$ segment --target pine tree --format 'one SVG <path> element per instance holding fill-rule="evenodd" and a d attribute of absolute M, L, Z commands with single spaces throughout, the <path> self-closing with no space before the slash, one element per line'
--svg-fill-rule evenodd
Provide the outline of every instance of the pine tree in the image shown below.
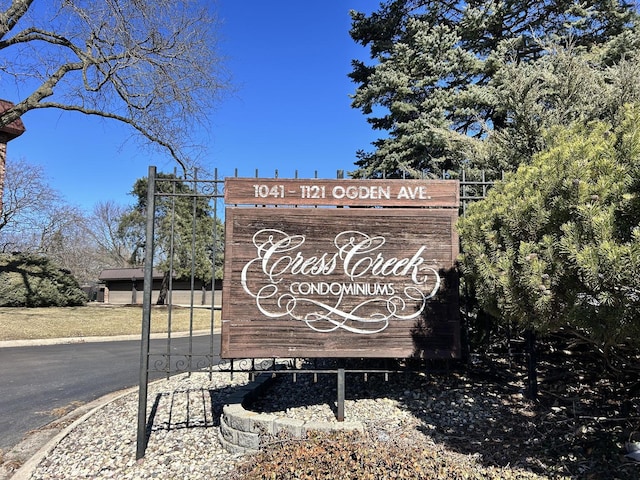
<path fill-rule="evenodd" d="M 616 129 L 606 122 L 579 123 L 570 128 L 559 128 L 548 135 L 549 148 L 534 157 L 532 164 L 522 166 L 492 190 L 486 200 L 471 206 L 458 225 L 464 253 L 463 264 L 466 278 L 475 286 L 476 295 L 482 306 L 500 320 L 544 332 L 568 329 L 599 344 L 604 351 L 619 342 L 640 343 L 640 195 L 640 106 L 623 108 L 624 118 Z"/>
<path fill-rule="evenodd" d="M 177 279 L 189 280 L 191 275 L 205 284 L 211 285 L 214 279 L 222 278 L 224 233 L 221 222 L 214 218 L 213 210 L 206 196 L 198 196 L 189 181 L 180 179 L 173 174 L 158 173 L 156 179 L 156 190 L 158 194 L 156 198 L 156 230 L 155 246 L 156 266 L 166 274 L 158 300 L 158 304 L 164 304 L 170 273 Z M 148 182 L 147 178 L 141 178 L 135 182 L 132 193 L 138 200 L 130 212 L 121 218 L 120 229 L 123 234 L 137 238 L 136 243 L 144 250 L 144 236 L 147 212 L 147 196 Z"/>
<path fill-rule="evenodd" d="M 373 65 L 354 59 L 350 76 L 357 86 L 352 105 L 364 113 L 374 129 L 388 132 L 389 136 L 374 142 L 375 152 L 358 151 L 357 169 L 353 174 L 358 177 L 398 176 L 405 172 L 415 175 L 439 176 L 445 170 L 457 171 L 461 166 L 477 163 L 478 150 L 495 148 L 479 146 L 466 139 L 486 139 L 487 133 L 512 127 L 521 106 L 505 104 L 510 93 L 509 74 L 503 72 L 505 68 L 524 68 L 548 55 L 548 44 L 571 46 L 572 52 L 583 53 L 618 39 L 602 66 L 610 65 L 634 50 L 638 43 L 619 40 L 636 26 L 637 18 L 633 3 L 625 1 L 540 1 L 462 2 L 419 0 L 396 0 L 383 3 L 379 10 L 369 16 L 353 11 L 351 35 L 356 42 L 370 49 Z"/>

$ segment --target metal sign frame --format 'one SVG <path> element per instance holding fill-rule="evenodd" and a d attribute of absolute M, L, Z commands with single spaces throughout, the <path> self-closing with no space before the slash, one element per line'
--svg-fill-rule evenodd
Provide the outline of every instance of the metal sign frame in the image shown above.
<path fill-rule="evenodd" d="M 244 179 L 220 178 L 216 169 L 213 178 L 199 179 L 193 171 L 189 178 L 166 178 L 158 174 L 155 167 L 149 167 L 144 274 L 144 298 L 142 316 L 136 458 L 141 459 L 144 455 L 153 418 L 153 411 L 148 416 L 148 385 L 151 374 L 165 376 L 186 372 L 205 371 L 224 371 L 232 375 L 238 371 L 254 374 L 262 372 L 281 373 L 276 367 L 275 359 L 242 358 L 220 359 L 220 346 L 213 339 L 219 330 L 216 318 L 221 303 L 219 293 L 212 290 L 206 305 L 194 291 L 195 264 L 189 276 L 192 287 L 189 304 L 179 306 L 190 310 L 192 319 L 195 309 L 208 308 L 212 314 L 204 348 L 194 340 L 201 332 L 194 331 L 193 320 L 185 337 L 179 347 L 175 328 L 172 323 L 173 246 L 163 253 L 169 261 L 167 302 L 163 309 L 152 307 L 152 276 L 158 253 L 155 241 L 159 219 L 159 208 L 170 217 L 174 203 L 187 199 L 193 206 L 193 229 L 195 233 L 199 202 L 209 202 L 215 223 L 225 199 L 232 205 L 243 205 L 248 208 L 267 208 L 274 216 L 289 214 L 295 206 L 310 209 L 343 208 L 363 211 L 366 204 L 378 210 L 397 208 L 423 210 L 455 207 L 460 201 L 462 213 L 466 204 L 484 197 L 494 181 L 483 178 L 466 179 L 463 171 L 460 184 L 449 179 L 425 185 L 424 180 L 362 180 L 363 184 L 358 186 L 342 179 L 343 173 L 339 171 L 337 180 L 306 179 L 303 183 L 298 179 L 279 179 L 277 170 L 273 178 L 256 180 L 260 177 L 257 171 L 249 183 Z M 299 355 L 293 355 L 286 373 L 338 374 L 338 419 L 344 417 L 344 373 L 363 374 L 389 374 L 415 368 L 429 369 L 429 363 L 404 362 L 389 358 L 385 359 L 328 359 L 318 358 L 301 361 Z M 162 321 L 166 333 L 163 339 L 150 341 L 151 325 Z M 177 186 L 182 183 L 189 185 L 189 193 L 182 193 Z M 211 231 L 212 245 L 216 245 L 217 229 Z M 191 245 L 195 250 L 195 238 L 191 238 Z M 447 185 L 456 185 L 453 193 Z M 324 195 L 320 202 L 315 197 Z M 446 190 L 437 192 L 442 186 Z M 215 246 L 211 254 L 216 255 Z"/>

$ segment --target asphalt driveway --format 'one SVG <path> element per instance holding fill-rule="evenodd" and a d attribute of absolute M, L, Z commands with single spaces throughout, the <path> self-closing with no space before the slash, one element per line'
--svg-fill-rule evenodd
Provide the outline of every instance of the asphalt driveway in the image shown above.
<path fill-rule="evenodd" d="M 28 432 L 43 427 L 77 405 L 87 403 L 107 394 L 138 385 L 139 381 L 140 341 L 136 340 L 21 346 L 0 348 L 0 449 L 7 450 L 18 443 Z M 193 337 L 193 352 L 209 350 L 210 336 Z M 189 342 L 189 338 L 174 338 L 172 342 L 173 351 L 183 351 Z M 218 354 L 220 341 L 216 334 L 212 340 Z M 149 378 L 160 378 L 162 373 L 154 373 Z"/>

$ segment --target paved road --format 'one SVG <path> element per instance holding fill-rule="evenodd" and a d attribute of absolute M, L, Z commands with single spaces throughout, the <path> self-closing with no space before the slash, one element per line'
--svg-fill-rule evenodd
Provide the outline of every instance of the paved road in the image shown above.
<path fill-rule="evenodd" d="M 52 410 L 70 406 L 75 402 L 86 403 L 110 393 L 139 384 L 140 341 L 136 340 L 98 343 L 84 343 L 0 348 L 0 449 L 7 450 L 21 440 L 25 433 L 43 426 L 57 418 Z M 200 353 L 209 351 L 210 336 L 202 336 L 193 338 L 193 353 Z M 172 351 L 184 351 L 188 342 L 187 338 L 172 339 Z M 220 339 L 216 334 L 213 341 L 215 353 L 219 352 Z M 152 350 L 159 350 L 157 342 L 152 340 Z M 150 377 L 160 378 L 163 374 L 155 374 Z"/>

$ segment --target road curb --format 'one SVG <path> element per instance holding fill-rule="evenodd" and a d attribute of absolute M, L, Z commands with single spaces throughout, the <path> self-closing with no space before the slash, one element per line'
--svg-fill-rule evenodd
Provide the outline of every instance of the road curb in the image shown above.
<path fill-rule="evenodd" d="M 135 334 L 133 335 L 105 336 L 75 337 L 57 338 L 48 339 L 16 340 L 0 341 L 0 348 L 55 345 L 66 344 L 97 343 L 117 341 L 138 340 L 141 338 L 141 334 Z M 167 339 L 167 332 L 163 333 L 152 333 L 150 339 Z M 182 338 L 190 335 L 189 332 L 178 332 L 172 334 L 172 338 Z M 193 336 L 200 336 L 210 334 L 211 330 L 199 330 L 193 332 Z M 220 333 L 220 327 L 214 329 L 214 334 Z"/>
<path fill-rule="evenodd" d="M 80 407 L 60 418 L 57 422 L 65 424 L 65 419 L 77 418 L 71 424 L 61 428 L 59 432 L 29 458 L 10 478 L 12 480 L 28 480 L 41 462 L 66 436 L 76 428 L 81 425 L 84 421 L 106 405 L 120 398 L 135 392 L 139 389 L 139 385 L 120 391 L 111 393 Z"/>
<path fill-rule="evenodd" d="M 56 446 L 71 432 L 78 427 L 91 416 L 110 403 L 128 395 L 138 392 L 139 384 L 135 386 L 107 394 L 75 409 L 59 418 L 33 431 L 26 434 L 20 442 L 4 452 L 4 463 L 0 463 L 0 480 L 26 480 L 30 478 L 37 467 Z M 140 334 L 102 337 L 81 337 L 7 341 L 0 341 L 0 348 L 69 344 L 76 344 L 136 340 L 140 340 Z M 167 332 L 151 334 L 152 339 L 166 340 Z M 194 336 L 211 335 L 211 330 L 199 330 L 191 333 Z M 172 334 L 171 338 L 182 338 L 190 336 L 189 332 L 177 332 Z M 17 461 L 20 466 L 17 470 L 11 471 L 10 463 Z M 220 334 L 220 328 L 215 328 L 213 334 Z M 162 379 L 148 382 L 151 384 Z"/>

